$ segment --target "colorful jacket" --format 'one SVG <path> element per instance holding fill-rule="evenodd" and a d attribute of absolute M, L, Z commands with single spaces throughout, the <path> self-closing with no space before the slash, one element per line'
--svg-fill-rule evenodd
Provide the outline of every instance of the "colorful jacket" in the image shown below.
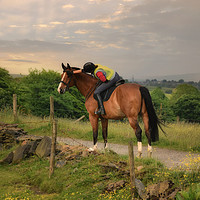
<path fill-rule="evenodd" d="M 94 72 L 94 76 L 104 82 L 107 80 L 111 80 L 113 79 L 115 75 L 115 71 L 105 66 L 103 66 L 99 64 L 97 64 L 98 67 L 96 68 Z"/>

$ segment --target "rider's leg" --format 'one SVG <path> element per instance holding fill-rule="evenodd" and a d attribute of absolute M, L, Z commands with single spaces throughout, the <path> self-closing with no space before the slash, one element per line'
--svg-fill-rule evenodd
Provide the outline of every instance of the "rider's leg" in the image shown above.
<path fill-rule="evenodd" d="M 105 110 L 103 104 L 102 98 L 101 98 L 100 94 L 96 94 L 99 104 L 100 107 L 99 110 L 95 111 L 95 114 L 99 115 L 102 114 L 100 115 L 105 115 Z"/>

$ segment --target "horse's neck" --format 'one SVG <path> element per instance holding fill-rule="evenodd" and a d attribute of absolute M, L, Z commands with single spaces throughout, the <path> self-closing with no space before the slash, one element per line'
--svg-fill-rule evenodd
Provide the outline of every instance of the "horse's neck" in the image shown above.
<path fill-rule="evenodd" d="M 85 98 L 92 89 L 97 82 L 98 81 L 94 78 L 86 74 L 82 73 L 78 74 L 76 76 L 76 86 L 77 88 L 81 93 Z"/>

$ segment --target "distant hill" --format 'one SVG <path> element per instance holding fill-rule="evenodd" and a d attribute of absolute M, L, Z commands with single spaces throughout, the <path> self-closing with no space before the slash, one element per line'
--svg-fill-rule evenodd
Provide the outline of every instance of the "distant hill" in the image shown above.
<path fill-rule="evenodd" d="M 170 80 L 179 81 L 181 79 L 182 79 L 187 82 L 190 81 L 199 82 L 200 80 L 200 73 L 189 73 L 191 74 L 186 74 L 174 75 L 158 76 L 150 76 L 142 77 L 137 79 L 137 77 L 135 77 L 136 81 L 139 80 L 144 80 L 148 79 L 152 80 L 153 79 L 157 79 L 159 81 L 163 80 L 172 81 Z"/>

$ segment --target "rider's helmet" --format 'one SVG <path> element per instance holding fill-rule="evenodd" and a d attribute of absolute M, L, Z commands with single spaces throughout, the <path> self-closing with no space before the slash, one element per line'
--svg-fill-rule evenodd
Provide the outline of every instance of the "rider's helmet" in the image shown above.
<path fill-rule="evenodd" d="M 96 69 L 95 63 L 94 65 L 92 62 L 88 62 L 84 64 L 83 68 L 84 72 L 92 73 L 93 74 L 95 69 Z"/>

